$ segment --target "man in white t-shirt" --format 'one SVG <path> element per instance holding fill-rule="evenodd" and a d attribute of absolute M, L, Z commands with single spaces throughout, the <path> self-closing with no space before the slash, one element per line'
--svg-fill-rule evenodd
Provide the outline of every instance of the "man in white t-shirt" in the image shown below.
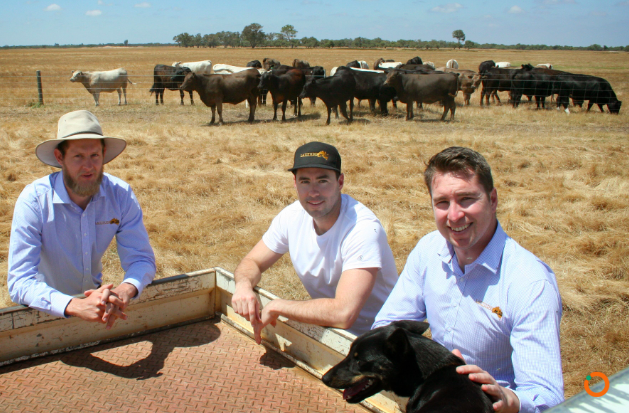
<path fill-rule="evenodd" d="M 341 193 L 345 178 L 341 171 L 341 158 L 335 147 L 321 142 L 311 142 L 298 148 L 295 154 L 293 167 L 289 169 L 294 175 L 294 183 L 299 200 L 283 209 L 274 219 L 270 227 L 263 237 L 235 269 L 236 289 L 231 301 L 235 311 L 252 323 L 256 342 L 261 343 L 261 331 L 268 323 L 273 325 L 279 315 L 301 322 L 344 329 L 356 335 L 369 331 L 375 317 L 397 281 L 398 275 L 394 259 L 381 223 L 369 209 L 349 196 Z M 295 270 L 312 299 L 304 301 L 277 299 L 272 301 L 261 310 L 254 289 L 261 279 L 261 274 L 278 260 L 285 252 L 289 252 Z"/>

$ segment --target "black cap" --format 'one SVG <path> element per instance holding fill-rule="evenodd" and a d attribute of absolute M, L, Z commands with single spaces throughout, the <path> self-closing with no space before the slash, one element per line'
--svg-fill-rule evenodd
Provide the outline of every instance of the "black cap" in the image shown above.
<path fill-rule="evenodd" d="M 310 142 L 299 147 L 296 151 L 294 157 L 294 166 L 288 170 L 293 172 L 301 168 L 318 168 L 334 170 L 340 173 L 341 171 L 341 158 L 337 150 L 334 146 L 320 142 Z"/>

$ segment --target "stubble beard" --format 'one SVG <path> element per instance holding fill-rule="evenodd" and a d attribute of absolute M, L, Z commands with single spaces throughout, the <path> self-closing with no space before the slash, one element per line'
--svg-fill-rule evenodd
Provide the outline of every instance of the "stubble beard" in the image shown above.
<path fill-rule="evenodd" d="M 82 185 L 73 179 L 64 168 L 63 171 L 64 182 L 67 188 L 77 195 L 83 197 L 91 196 L 95 195 L 98 191 L 101 184 L 103 178 L 104 166 L 99 171 L 97 179 L 93 182 L 89 184 Z"/>

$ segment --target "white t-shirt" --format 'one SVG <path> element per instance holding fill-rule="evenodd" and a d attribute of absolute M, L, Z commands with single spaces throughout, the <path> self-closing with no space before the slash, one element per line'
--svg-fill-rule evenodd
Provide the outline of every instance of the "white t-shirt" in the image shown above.
<path fill-rule="evenodd" d="M 376 315 L 389 295 L 398 278 L 398 274 L 392 252 L 388 244 L 386 234 L 380 222 L 369 209 L 349 196 L 343 193 L 340 215 L 332 228 L 322 235 L 316 235 L 313 219 L 297 201 L 283 209 L 273 220 L 271 226 L 262 238 L 267 247 L 278 254 L 289 252 L 295 270 L 309 294 L 313 298 L 334 298 L 338 282 L 343 271 L 360 268 L 380 268 L 371 294 L 360 313 L 358 318 L 349 330 L 353 334 L 359 335 L 370 330 Z"/>

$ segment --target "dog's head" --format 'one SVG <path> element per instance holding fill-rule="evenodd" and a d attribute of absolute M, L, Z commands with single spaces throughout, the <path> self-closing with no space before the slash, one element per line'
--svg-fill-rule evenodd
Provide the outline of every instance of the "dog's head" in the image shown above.
<path fill-rule="evenodd" d="M 429 327 L 427 323 L 400 321 L 368 332 L 358 337 L 351 346 L 348 356 L 323 376 L 323 381 L 327 386 L 340 389 L 344 389 L 343 398 L 350 403 L 357 403 L 383 390 L 390 390 L 401 396 L 410 396 L 417 385 L 423 379 L 415 361 L 415 352 L 409 340 L 409 335 L 421 334 Z"/>

